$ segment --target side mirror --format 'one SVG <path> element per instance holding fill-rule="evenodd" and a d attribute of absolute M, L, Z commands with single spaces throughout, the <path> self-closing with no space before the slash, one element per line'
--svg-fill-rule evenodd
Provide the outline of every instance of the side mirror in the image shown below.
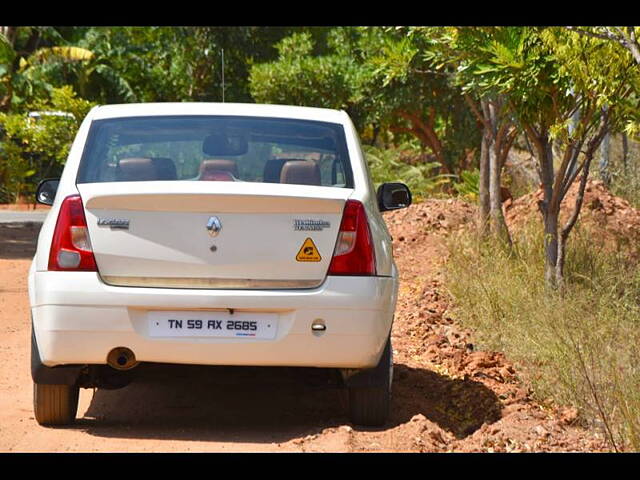
<path fill-rule="evenodd" d="M 59 183 L 59 179 L 46 179 L 41 181 L 38 185 L 36 192 L 36 202 L 46 205 L 52 205 L 54 202 Z"/>
<path fill-rule="evenodd" d="M 382 183 L 377 190 L 377 198 L 379 209 L 381 212 L 399 209 L 407 207 L 412 203 L 412 197 L 409 189 L 404 183 Z"/>

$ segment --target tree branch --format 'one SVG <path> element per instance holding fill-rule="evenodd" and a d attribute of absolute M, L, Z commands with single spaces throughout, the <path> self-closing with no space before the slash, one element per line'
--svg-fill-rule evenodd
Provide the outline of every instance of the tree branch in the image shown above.
<path fill-rule="evenodd" d="M 634 28 L 633 26 L 627 27 L 627 33 L 622 29 L 618 29 L 618 34 L 617 35 L 607 28 L 603 33 L 583 29 L 578 27 L 567 26 L 566 28 L 579 34 L 603 40 L 613 41 L 628 49 L 631 53 L 636 63 L 640 65 L 640 46 L 637 41 Z"/>
<path fill-rule="evenodd" d="M 433 127 L 435 120 L 435 109 L 431 106 L 430 113 L 430 119 L 429 123 L 426 123 L 415 113 L 404 111 L 398 112 L 398 115 L 407 120 L 413 125 L 414 128 L 402 130 L 415 135 L 432 150 L 437 160 L 446 171 L 448 168 L 446 164 L 442 150 L 442 146 Z"/>
<path fill-rule="evenodd" d="M 502 150 L 500 151 L 499 168 L 502 169 L 505 165 L 508 154 L 511 149 L 514 142 L 517 137 L 518 129 L 514 126 L 510 132 L 506 134 L 506 139 L 503 143 Z"/>
<path fill-rule="evenodd" d="M 484 115 L 481 114 L 476 105 L 473 101 L 468 94 L 464 94 L 463 96 L 468 105 L 477 118 L 483 125 L 487 130 L 491 131 L 491 127 Z"/>
<path fill-rule="evenodd" d="M 612 40 L 622 44 L 624 40 L 621 38 L 612 34 L 611 32 L 607 30 L 606 33 L 599 33 L 572 26 L 567 26 L 566 28 L 579 34 L 603 40 Z"/>
<path fill-rule="evenodd" d="M 585 153 L 585 161 L 583 162 L 582 175 L 578 193 L 572 214 L 561 231 L 561 237 L 565 241 L 576 222 L 582 206 L 585 188 L 589 172 L 590 165 L 596 149 L 601 142 L 608 130 L 608 111 L 604 110 L 603 115 L 598 133 L 591 140 L 588 145 L 587 150 Z"/>
<path fill-rule="evenodd" d="M 584 167 L 586 163 L 582 162 L 569 176 L 563 184 L 561 194 L 561 198 L 564 199 L 570 188 L 573 183 Z"/>

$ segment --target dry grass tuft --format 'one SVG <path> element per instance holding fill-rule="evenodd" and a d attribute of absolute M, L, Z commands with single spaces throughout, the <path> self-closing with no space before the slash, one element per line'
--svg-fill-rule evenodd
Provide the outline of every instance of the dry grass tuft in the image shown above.
<path fill-rule="evenodd" d="M 514 239 L 514 250 L 501 249 L 492 244 L 480 244 L 471 233 L 462 231 L 451 239 L 446 284 L 455 302 L 455 315 L 468 326 L 473 327 L 486 347 L 505 352 L 510 359 L 518 364 L 540 399 L 553 399 L 558 405 L 573 405 L 579 409 L 584 421 L 594 423 L 601 427 L 615 450 L 640 450 L 640 282 L 637 266 L 623 250 L 614 251 L 597 246 L 593 240 L 597 234 L 578 224 L 569 241 L 566 271 L 568 287 L 563 296 L 544 286 L 542 233 L 536 222 L 522 228 Z"/>

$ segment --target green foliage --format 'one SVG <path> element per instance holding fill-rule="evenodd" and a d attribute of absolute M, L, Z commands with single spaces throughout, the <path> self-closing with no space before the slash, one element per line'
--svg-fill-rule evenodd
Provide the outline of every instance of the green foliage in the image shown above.
<path fill-rule="evenodd" d="M 32 106 L 33 110 L 71 113 L 73 117 L 50 115 L 43 115 L 37 120 L 31 119 L 25 114 L 0 114 L 0 122 L 4 135 L 0 142 L 0 176 L 3 186 L 2 201 L 16 201 L 19 195 L 32 193 L 38 181 L 44 178 L 59 176 L 68 155 L 70 147 L 80 123 L 94 104 L 77 97 L 70 85 L 57 89 L 53 89 L 50 99 L 36 101 Z"/>
<path fill-rule="evenodd" d="M 107 29 L 96 29 L 100 35 L 106 37 L 109 44 L 120 49 L 113 65 L 130 82 L 137 97 L 141 101 L 222 101 L 222 50 L 224 50 L 225 102 L 252 102 L 248 85 L 249 70 L 253 64 L 272 60 L 278 55 L 274 45 L 282 38 L 302 28 L 279 27 L 126 27 Z"/>
<path fill-rule="evenodd" d="M 268 103 L 298 105 L 347 110 L 356 123 L 361 125 L 364 117 L 360 104 L 366 96 L 364 93 L 367 82 L 367 71 L 350 55 L 333 54 L 318 56 L 311 55 L 316 45 L 310 33 L 304 32 L 295 34 L 280 41 L 276 46 L 280 56 L 277 61 L 253 65 L 249 78 L 251 95 L 257 103 Z M 332 41 L 337 42 L 334 34 Z"/>
<path fill-rule="evenodd" d="M 365 156 L 372 180 L 376 189 L 383 182 L 401 182 L 406 184 L 410 189 L 414 198 L 418 200 L 425 198 L 437 191 L 441 190 L 444 185 L 448 184 L 453 176 L 436 173 L 440 165 L 436 162 L 411 164 L 401 161 L 402 147 L 398 148 L 381 149 L 371 146 L 363 146 Z"/>
<path fill-rule="evenodd" d="M 451 239 L 446 283 L 455 301 L 454 315 L 476 331 L 483 348 L 502 351 L 516 363 L 540 400 L 559 405 L 575 405 L 582 413 L 583 418 L 603 429 L 603 433 L 620 448 L 638 450 L 640 446 L 640 371 L 637 360 L 639 354 L 640 280 L 636 263 L 629 258 L 637 258 L 638 246 L 630 245 L 632 251 L 595 246 L 592 238 L 600 236 L 579 225 L 570 242 L 566 267 L 568 284 L 564 296 L 545 287 L 543 276 L 542 232 L 540 226 L 529 225 L 513 238 L 515 247 L 510 251 L 487 244 L 478 245 L 475 238 L 466 233 Z"/>
<path fill-rule="evenodd" d="M 283 37 L 302 28 L 279 27 L 18 27 L 18 39 L 14 49 L 6 42 L 0 42 L 0 94 L 9 93 L 13 105 L 21 109 L 34 98 L 46 96 L 52 88 L 71 84 L 81 97 L 101 103 L 122 103 L 138 101 L 222 101 L 222 50 L 225 50 L 225 101 L 250 102 L 251 98 L 248 91 L 248 70 L 253 63 L 271 60 L 278 54 L 273 44 Z M 19 57 L 11 68 L 7 68 L 5 50 Z M 318 28 L 313 33 L 314 38 L 326 28 Z M 2 88 L 11 83 L 11 89 Z"/>
<path fill-rule="evenodd" d="M 640 73 L 634 64 L 630 54 L 613 43 L 595 38 L 582 36 L 563 27 L 462 27 L 453 30 L 451 47 L 457 52 L 460 66 L 456 79 L 464 91 L 471 91 L 481 96 L 500 94 L 506 96 L 512 111 L 523 124 L 535 125 L 539 131 L 547 129 L 559 140 L 568 141 L 569 137 L 578 138 L 598 123 L 603 107 L 608 107 L 613 128 L 619 128 L 629 120 L 629 116 L 637 115 L 637 109 L 630 107 L 637 104 L 637 91 Z M 570 127 L 570 121 L 576 110 L 589 120 L 573 132 Z"/>
<path fill-rule="evenodd" d="M 547 48 L 551 49 L 558 64 L 558 73 L 570 79 L 572 91 L 577 105 L 584 111 L 589 109 L 598 110 L 605 108 L 609 111 L 611 130 L 617 132 L 638 123 L 640 116 L 637 108 L 640 91 L 640 69 L 628 51 L 615 42 L 582 36 L 574 32 L 559 28 L 549 28 L 540 32 L 540 37 Z"/>
<path fill-rule="evenodd" d="M 460 196 L 469 201 L 474 202 L 479 198 L 479 184 L 480 174 L 478 169 L 474 170 L 467 170 L 462 172 L 458 177 L 459 181 L 453 184 L 453 188 Z"/>
<path fill-rule="evenodd" d="M 419 138 L 425 147 L 434 149 L 432 138 L 437 138 L 442 147 L 433 152 L 449 171 L 455 171 L 462 158 L 479 140 L 478 128 L 456 87 L 451 85 L 447 77 L 439 72 L 433 72 L 420 53 L 434 46 L 429 31 L 417 34 L 413 30 L 373 27 L 337 27 L 328 32 L 326 46 L 319 47 L 309 34 L 297 34 L 283 40 L 277 45 L 280 55 L 276 61 L 254 65 L 251 70 L 250 79 L 251 94 L 257 102 L 301 105 L 341 109 L 347 111 L 360 131 L 367 131 L 370 125 L 375 130 L 393 130 L 395 144 L 413 137 Z M 420 127 L 407 124 L 406 113 L 413 115 L 433 128 L 433 136 L 424 135 Z"/>

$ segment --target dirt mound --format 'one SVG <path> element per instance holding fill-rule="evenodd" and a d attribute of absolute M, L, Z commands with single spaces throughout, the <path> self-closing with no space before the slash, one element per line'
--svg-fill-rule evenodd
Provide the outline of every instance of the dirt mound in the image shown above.
<path fill-rule="evenodd" d="M 579 218 L 579 222 L 594 232 L 599 233 L 593 238 L 613 242 L 617 245 L 636 244 L 636 240 L 640 240 L 640 211 L 631 206 L 628 201 L 614 195 L 607 189 L 603 182 L 596 180 L 589 180 L 586 186 L 583 204 Z M 541 220 L 542 216 L 537 204 L 543 200 L 543 192 L 541 188 L 534 192 L 523 196 L 511 202 L 505 202 L 506 221 L 510 228 L 516 231 L 532 219 Z M 568 192 L 561 206 L 561 226 L 566 222 L 574 207 L 578 192 L 578 182 L 576 182 Z"/>
<path fill-rule="evenodd" d="M 418 241 L 418 238 L 434 233 L 443 233 L 460 228 L 473 220 L 477 207 L 459 199 L 450 198 L 448 199 L 429 199 L 420 204 L 415 204 L 408 208 L 385 213 L 384 217 L 387 224 L 393 232 L 394 240 L 412 242 Z"/>
<path fill-rule="evenodd" d="M 421 203 L 412 205 L 408 208 L 384 213 L 384 218 L 393 239 L 393 247 L 394 257 L 402 263 L 401 271 L 406 278 L 422 274 L 427 268 L 434 269 L 445 253 L 445 249 L 435 246 L 432 240 L 436 237 L 440 239 L 455 230 L 461 229 L 473 222 L 475 218 L 477 207 L 462 200 L 456 199 L 429 199 Z M 403 261 L 406 253 L 408 261 Z"/>

